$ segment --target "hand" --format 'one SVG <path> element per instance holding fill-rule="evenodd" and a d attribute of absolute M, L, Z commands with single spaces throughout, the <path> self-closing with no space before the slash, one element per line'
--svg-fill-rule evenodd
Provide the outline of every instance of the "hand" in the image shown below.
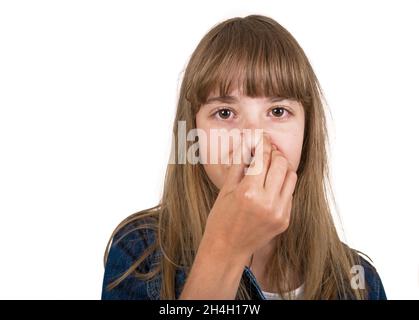
<path fill-rule="evenodd" d="M 290 169 L 290 164 L 283 154 L 273 145 L 267 135 L 263 135 L 257 147 L 263 147 L 263 153 L 257 153 L 250 166 L 261 160 L 263 164 L 260 175 L 244 175 L 246 166 L 243 160 L 240 164 L 231 164 L 228 173 L 226 180 L 208 216 L 203 239 L 207 241 L 219 244 L 226 254 L 245 257 L 249 257 L 253 252 L 267 244 L 272 238 L 286 230 L 289 224 L 294 189 L 297 181 L 297 174 Z M 258 154 L 262 154 L 263 159 L 257 159 Z M 239 151 L 243 152 L 241 144 Z"/>

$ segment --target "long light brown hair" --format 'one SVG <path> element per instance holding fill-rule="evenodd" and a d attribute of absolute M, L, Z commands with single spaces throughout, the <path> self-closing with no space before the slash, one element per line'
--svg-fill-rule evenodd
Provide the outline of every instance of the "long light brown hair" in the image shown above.
<path fill-rule="evenodd" d="M 331 190 L 329 177 L 327 153 L 328 141 L 325 112 L 326 102 L 317 78 L 304 52 L 292 35 L 272 18 L 259 15 L 250 15 L 246 17 L 231 18 L 216 25 L 202 38 L 187 64 L 181 85 L 173 128 L 174 146 L 178 145 L 178 121 L 185 120 L 187 130 L 196 128 L 195 116 L 211 92 L 216 91 L 222 95 L 228 95 L 234 87 L 242 88 L 243 94 L 253 97 L 268 96 L 281 96 L 295 99 L 303 104 L 305 115 L 305 124 L 301 160 L 297 171 L 298 179 L 294 192 L 290 224 L 287 230 L 276 237 L 276 247 L 267 267 L 268 277 L 279 293 L 291 290 L 292 286 L 287 279 L 287 270 L 297 270 L 304 282 L 304 299 L 333 299 L 352 296 L 358 299 L 365 298 L 366 290 L 353 290 L 350 285 L 352 265 L 359 264 L 358 255 L 340 240 L 332 218 L 327 190 Z M 158 275 L 162 276 L 160 299 L 175 299 L 175 270 L 180 267 L 188 271 L 192 265 L 205 228 L 206 220 L 219 191 L 208 177 L 201 164 L 187 164 L 168 164 L 166 173 L 163 193 L 159 205 L 133 214 L 119 224 L 110 237 L 106 248 L 104 260 L 106 264 L 109 247 L 116 233 L 131 222 L 142 221 L 139 228 L 150 228 L 156 231 L 156 240 L 123 275 L 107 287 L 114 288 L 131 273 L 144 281 Z M 147 274 L 139 273 L 137 268 L 155 249 L 162 252 L 159 264 Z M 242 280 L 237 293 L 237 299 L 248 299 L 249 295 Z M 195 142 L 189 140 L 188 147 Z"/>

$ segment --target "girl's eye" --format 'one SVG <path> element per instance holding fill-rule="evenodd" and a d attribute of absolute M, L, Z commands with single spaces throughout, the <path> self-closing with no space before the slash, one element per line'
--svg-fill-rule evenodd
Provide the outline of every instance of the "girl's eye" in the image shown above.
<path fill-rule="evenodd" d="M 222 108 L 222 109 L 217 110 L 214 115 L 215 117 L 217 114 L 219 118 L 220 116 L 220 118 L 225 120 L 230 118 L 231 114 L 233 113 L 232 110 L 226 108 Z"/>
<path fill-rule="evenodd" d="M 274 117 L 278 117 L 279 118 L 283 117 L 284 113 L 288 113 L 290 112 L 286 109 L 282 107 L 276 107 L 272 109 L 271 110 L 271 111 L 274 116 Z"/>
<path fill-rule="evenodd" d="M 234 111 L 230 109 L 226 108 L 220 108 L 214 112 L 211 116 L 222 120 L 227 120 L 233 117 L 234 115 Z M 283 107 L 275 107 L 270 110 L 270 111 L 274 117 L 279 118 L 286 118 L 286 113 L 290 114 L 290 111 Z"/>

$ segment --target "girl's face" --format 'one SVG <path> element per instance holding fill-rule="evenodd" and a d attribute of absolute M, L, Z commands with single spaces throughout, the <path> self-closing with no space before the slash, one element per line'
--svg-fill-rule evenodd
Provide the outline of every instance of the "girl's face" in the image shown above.
<path fill-rule="evenodd" d="M 200 154 L 206 153 L 207 163 L 202 164 L 208 176 L 217 187 L 221 189 L 226 178 L 229 166 L 221 161 L 223 156 L 232 156 L 233 146 L 229 141 L 227 146 L 222 149 L 220 138 L 211 138 L 210 130 L 217 132 L 231 132 L 231 130 L 243 132 L 242 129 L 250 129 L 254 138 L 254 129 L 261 129 L 270 136 L 272 142 L 287 159 L 291 170 L 297 171 L 300 160 L 304 134 L 304 110 L 301 103 L 293 100 L 276 97 L 261 97 L 253 98 L 243 95 L 236 89 L 227 98 L 219 99 L 213 93 L 209 96 L 206 103 L 202 105 L 196 116 L 197 131 L 202 130 L 206 135 L 206 140 L 199 139 Z M 247 146 L 253 149 L 257 142 L 247 134 L 242 136 Z M 217 162 L 210 161 L 211 155 L 215 151 Z"/>

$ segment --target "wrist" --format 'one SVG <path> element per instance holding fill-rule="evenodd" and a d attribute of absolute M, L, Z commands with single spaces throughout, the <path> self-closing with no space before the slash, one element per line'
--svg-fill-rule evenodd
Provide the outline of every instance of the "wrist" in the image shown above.
<path fill-rule="evenodd" d="M 200 247 L 198 251 L 204 252 L 211 256 L 211 260 L 214 261 L 224 262 L 227 268 L 234 267 L 239 267 L 243 269 L 246 265 L 249 265 L 250 260 L 252 253 L 240 252 L 230 247 L 226 242 L 219 238 L 214 238 L 204 234 L 204 235 L 201 241 Z"/>

